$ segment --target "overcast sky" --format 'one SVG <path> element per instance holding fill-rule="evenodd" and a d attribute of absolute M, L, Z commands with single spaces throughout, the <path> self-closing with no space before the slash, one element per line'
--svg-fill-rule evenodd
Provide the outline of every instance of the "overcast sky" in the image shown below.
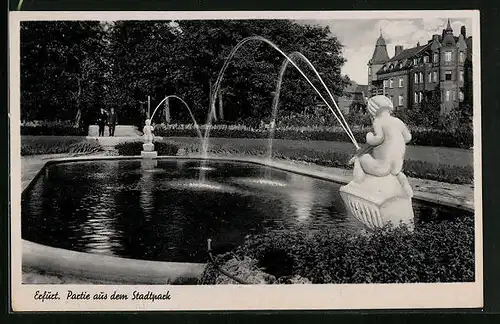
<path fill-rule="evenodd" d="M 342 70 L 342 74 L 347 74 L 350 78 L 359 84 L 367 84 L 367 63 L 372 55 L 376 41 L 380 34 L 380 28 L 387 43 L 387 49 L 390 57 L 394 56 L 394 45 L 401 45 L 407 48 L 416 46 L 417 42 L 424 44 L 431 38 L 433 34 L 442 34 L 442 29 L 446 27 L 447 18 L 439 19 L 431 19 L 380 20 L 355 20 L 351 19 L 347 20 L 319 20 L 303 21 L 311 24 L 328 25 L 333 35 L 338 37 L 341 43 L 345 46 L 343 50 L 343 54 L 347 61 Z M 465 25 L 467 30 L 467 36 L 471 35 L 472 32 L 470 19 L 456 19 L 450 19 L 455 36 L 459 34 L 461 26 Z"/>

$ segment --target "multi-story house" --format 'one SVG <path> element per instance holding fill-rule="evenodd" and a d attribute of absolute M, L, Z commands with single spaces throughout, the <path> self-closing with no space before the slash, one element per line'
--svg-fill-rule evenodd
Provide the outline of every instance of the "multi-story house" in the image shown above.
<path fill-rule="evenodd" d="M 368 70 L 369 90 L 371 95 L 383 94 L 389 97 L 397 109 L 415 109 L 435 96 L 440 99 L 440 113 L 446 113 L 459 106 L 461 101 L 471 101 L 472 95 L 472 37 L 467 37 L 465 25 L 462 27 L 459 36 L 454 36 L 449 19 L 447 26 L 440 35 L 435 35 L 424 45 L 418 44 L 414 47 L 406 49 L 399 45 L 395 45 L 395 54 L 392 58 L 388 58 L 386 44 L 381 34 L 377 41 L 372 59 L 368 62 Z M 385 62 L 381 63 L 386 56 Z"/>

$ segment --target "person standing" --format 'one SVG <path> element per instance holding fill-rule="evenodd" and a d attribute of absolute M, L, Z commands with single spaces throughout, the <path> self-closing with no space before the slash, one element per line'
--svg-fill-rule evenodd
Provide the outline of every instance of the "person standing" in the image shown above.
<path fill-rule="evenodd" d="M 111 108 L 110 113 L 108 120 L 109 134 L 109 136 L 114 136 L 115 131 L 115 127 L 117 123 L 117 115 L 114 109 L 115 108 Z"/>
<path fill-rule="evenodd" d="M 99 135 L 97 136 L 104 136 L 105 124 L 106 126 L 107 118 L 107 114 L 106 112 L 102 107 L 98 115 L 98 119 Z"/>

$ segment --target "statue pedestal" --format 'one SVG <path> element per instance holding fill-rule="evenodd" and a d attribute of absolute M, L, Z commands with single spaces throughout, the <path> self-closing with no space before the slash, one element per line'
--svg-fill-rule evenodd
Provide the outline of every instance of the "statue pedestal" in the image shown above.
<path fill-rule="evenodd" d="M 156 168 L 158 164 L 158 162 L 156 159 L 152 159 L 146 158 L 141 160 L 141 168 L 144 170 L 151 170 Z"/>
<path fill-rule="evenodd" d="M 141 157 L 146 158 L 155 158 L 157 157 L 157 153 L 158 152 L 154 151 L 154 144 L 152 143 L 146 143 L 144 144 L 143 145 L 143 150 L 141 153 Z"/>
<path fill-rule="evenodd" d="M 413 229 L 414 223 L 413 224 L 414 216 L 411 197 L 408 196 L 400 184 L 396 176 L 391 175 L 384 177 L 376 177 L 369 175 L 365 175 L 364 179 L 360 182 L 351 181 L 350 183 L 340 188 L 340 194 L 345 204 L 352 215 L 368 227 L 372 229 L 378 227 L 382 227 L 390 221 L 395 227 L 401 222 L 406 223 L 410 229 Z"/>

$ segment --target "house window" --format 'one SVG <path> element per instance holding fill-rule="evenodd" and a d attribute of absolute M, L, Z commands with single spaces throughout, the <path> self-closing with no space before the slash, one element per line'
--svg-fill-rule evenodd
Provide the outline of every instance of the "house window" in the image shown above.
<path fill-rule="evenodd" d="M 456 90 L 453 90 L 452 94 L 453 96 L 452 95 L 452 100 L 455 101 L 456 99 Z"/>
<path fill-rule="evenodd" d="M 428 83 L 431 83 L 432 81 L 432 72 L 428 72 Z"/>
<path fill-rule="evenodd" d="M 402 95 L 399 95 L 398 100 L 398 104 L 399 106 L 403 106 L 404 102 L 404 99 Z"/>
<path fill-rule="evenodd" d="M 424 56 L 424 63 L 428 63 L 429 61 L 429 57 L 428 56 Z"/>
<path fill-rule="evenodd" d="M 438 75 L 437 71 L 434 71 L 433 74 L 433 80 L 436 84 L 438 81 Z"/>
<path fill-rule="evenodd" d="M 369 67 L 368 68 L 368 75 L 371 76 L 372 72 L 372 70 L 371 66 Z"/>
<path fill-rule="evenodd" d="M 446 51 L 445 54 L 445 62 L 451 62 L 452 57 L 451 53 L 452 55 L 451 51 Z"/>
<path fill-rule="evenodd" d="M 450 101 L 450 92 L 451 91 L 447 90 L 445 92 L 445 101 Z"/>
<path fill-rule="evenodd" d="M 418 103 L 419 95 L 418 97 L 418 92 L 415 92 L 414 95 L 414 103 L 417 104 Z"/>
<path fill-rule="evenodd" d="M 423 100 L 423 92 L 420 92 L 419 95 L 419 102 L 421 103 Z"/>
<path fill-rule="evenodd" d="M 447 81 L 451 81 L 452 79 L 452 72 L 450 71 L 446 71 L 445 74 L 445 80 Z"/>
<path fill-rule="evenodd" d="M 460 79 L 460 83 L 461 81 L 463 84 L 464 80 L 464 71 L 460 71 L 459 75 Z"/>
<path fill-rule="evenodd" d="M 462 101 L 464 100 L 464 93 L 461 91 L 459 91 L 459 100 Z"/>
<path fill-rule="evenodd" d="M 387 88 L 387 80 L 383 80 L 383 87 L 386 88 Z"/>
<path fill-rule="evenodd" d="M 418 77 L 418 73 L 415 73 L 414 76 L 414 83 L 418 83 L 419 79 Z"/>
<path fill-rule="evenodd" d="M 399 80 L 399 88 L 402 88 L 404 84 L 404 80 L 403 77 L 400 77 Z"/>
<path fill-rule="evenodd" d="M 433 61 L 434 63 L 438 63 L 439 61 L 439 54 L 437 53 L 433 53 Z"/>
<path fill-rule="evenodd" d="M 413 63 L 415 65 L 419 64 L 418 63 L 418 59 L 416 58 L 414 58 Z"/>
<path fill-rule="evenodd" d="M 459 53 L 459 59 L 460 63 L 463 63 L 465 59 L 464 53 L 465 52 L 461 51 Z"/>
<path fill-rule="evenodd" d="M 420 83 L 424 83 L 424 79 L 422 71 L 421 73 L 420 71 L 419 76 Z"/>
<path fill-rule="evenodd" d="M 393 80 L 392 77 L 389 81 L 389 88 L 391 88 L 392 90 L 393 86 Z"/>

